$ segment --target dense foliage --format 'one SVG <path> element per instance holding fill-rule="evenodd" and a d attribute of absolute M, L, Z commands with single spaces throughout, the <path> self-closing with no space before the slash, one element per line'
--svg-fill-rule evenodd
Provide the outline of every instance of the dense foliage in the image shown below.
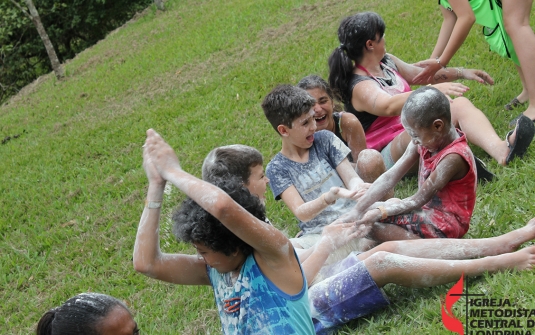
<path fill-rule="evenodd" d="M 131 1 L 123 0 L 74 0 L 66 3 L 60 0 L 33 0 L 44 26 L 57 52 L 60 62 L 73 58 L 76 54 L 100 40 L 109 32 L 123 24 L 137 12 L 145 8 L 152 1 L 148 0 L 135 0 Z M 9 0 L 0 0 L 0 103 L 39 76 L 51 71 L 51 65 L 42 41 L 31 20 Z M 16 0 L 22 8 L 27 8 L 23 0 Z"/>

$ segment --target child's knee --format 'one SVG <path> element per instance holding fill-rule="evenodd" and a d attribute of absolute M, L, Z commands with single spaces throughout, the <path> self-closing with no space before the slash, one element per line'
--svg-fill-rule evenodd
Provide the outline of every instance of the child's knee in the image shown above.
<path fill-rule="evenodd" d="M 373 183 L 380 175 L 386 171 L 386 169 L 381 153 L 376 150 L 370 149 L 363 149 L 359 154 L 358 159 L 356 164 L 356 168 L 358 175 L 362 178 L 364 182 Z"/>

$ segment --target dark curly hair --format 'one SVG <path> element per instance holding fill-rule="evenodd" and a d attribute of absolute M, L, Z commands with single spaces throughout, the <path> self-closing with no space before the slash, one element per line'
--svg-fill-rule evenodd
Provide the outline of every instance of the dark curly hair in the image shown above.
<path fill-rule="evenodd" d="M 249 245 L 240 239 L 229 230 L 216 218 L 209 213 L 194 201 L 189 196 L 173 214 L 172 218 L 174 223 L 173 232 L 177 239 L 189 243 L 200 242 L 215 252 L 221 252 L 228 256 L 237 250 L 242 252 L 246 256 L 253 252 L 253 248 Z M 229 175 L 223 178 L 216 178 L 210 182 L 225 191 L 233 200 L 239 204 L 246 210 L 261 221 L 265 221 L 265 208 L 258 197 L 251 194 L 238 177 Z"/>

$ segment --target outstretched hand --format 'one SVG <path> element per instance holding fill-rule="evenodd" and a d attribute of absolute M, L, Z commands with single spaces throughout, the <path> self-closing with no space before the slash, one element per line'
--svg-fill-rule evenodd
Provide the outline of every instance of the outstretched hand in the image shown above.
<path fill-rule="evenodd" d="M 362 197 L 367 191 L 371 184 L 366 183 L 362 183 L 358 190 L 354 190 L 352 191 L 345 188 L 339 187 L 331 187 L 328 193 L 325 194 L 324 198 L 327 203 L 334 203 L 337 199 L 342 198 L 355 200 L 355 201 Z"/>
<path fill-rule="evenodd" d="M 454 96 L 458 97 L 463 96 L 465 92 L 469 90 L 469 87 L 465 85 L 460 83 L 455 83 L 447 82 L 445 83 L 441 83 L 433 85 L 431 86 L 441 91 L 452 103 L 452 98 L 451 100 L 450 96 Z"/>
<path fill-rule="evenodd" d="M 377 222 L 381 219 L 382 215 L 382 213 L 378 208 L 374 208 L 369 210 L 363 215 L 361 219 L 356 221 L 356 224 L 363 225 L 368 225 Z"/>
<path fill-rule="evenodd" d="M 489 74 L 482 70 L 470 69 L 462 69 L 461 71 L 464 79 L 477 81 L 478 82 L 485 85 L 486 84 L 492 85 L 494 84 L 494 80 L 493 79 Z"/>
<path fill-rule="evenodd" d="M 437 63 L 436 59 L 430 59 L 418 62 L 413 65 L 418 67 L 423 68 L 423 71 L 413 78 L 413 84 L 427 84 L 432 82 L 434 76 L 438 71 L 442 69 L 442 66 L 438 63 Z"/>
<path fill-rule="evenodd" d="M 148 129 L 147 132 L 147 137 L 143 149 L 144 147 L 143 155 L 144 161 L 143 165 L 150 181 L 161 182 L 155 174 L 157 173 L 162 180 L 168 180 L 167 175 L 170 169 L 175 168 L 180 169 L 180 165 L 177 157 L 174 151 L 163 139 L 159 134 L 152 129 Z"/>

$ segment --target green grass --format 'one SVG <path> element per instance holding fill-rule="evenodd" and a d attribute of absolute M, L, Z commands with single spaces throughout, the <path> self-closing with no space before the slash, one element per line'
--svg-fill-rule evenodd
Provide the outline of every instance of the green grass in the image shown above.
<path fill-rule="evenodd" d="M 132 265 L 133 246 L 147 183 L 141 164 L 141 149 L 146 129 L 155 127 L 177 151 L 183 167 L 199 177 L 203 157 L 215 146 L 238 143 L 256 146 L 268 161 L 280 148 L 279 138 L 264 118 L 260 105 L 262 98 L 278 83 L 296 83 L 303 76 L 313 73 L 327 76 L 327 57 L 337 44 L 336 30 L 341 18 L 357 11 L 372 10 L 381 14 L 387 23 L 387 50 L 408 62 L 424 59 L 430 54 L 442 19 L 435 1 L 369 1 L 232 0 L 224 1 L 168 1 L 166 13 L 150 9 L 65 65 L 67 78 L 59 83 L 51 74 L 40 78 L 0 109 L 0 137 L 13 137 L 0 147 L 0 325 L 3 334 L 29 334 L 44 311 L 83 291 L 98 291 L 124 299 L 135 313 L 135 317 L 144 334 L 218 334 L 220 327 L 210 287 L 179 287 L 156 281 L 134 272 Z M 481 150 L 474 147 L 474 152 L 485 160 L 498 177 L 497 181 L 479 187 L 477 203 L 468 237 L 490 237 L 524 225 L 535 211 L 533 200 L 535 149 L 530 148 L 526 159 L 514 161 L 508 168 L 500 167 Z M 341 330 L 342 334 L 447 334 L 440 320 L 440 301 L 451 285 L 415 290 L 391 286 L 385 289 L 393 304 L 383 311 L 353 322 Z M 471 89 L 467 96 L 487 114 L 499 134 L 505 135 L 508 121 L 519 112 L 505 112 L 502 106 L 521 90 L 514 65 L 489 52 L 478 28 L 474 29 L 450 65 L 483 68 L 494 77 L 497 85 L 490 87 L 467 82 Z M 533 308 L 533 273 L 495 274 L 470 281 L 470 291 L 513 299 L 526 308 Z M 267 211 L 272 221 L 292 236 L 297 230 L 296 221 L 284 206 L 270 197 Z M 162 224 L 162 248 L 167 252 L 194 252 L 190 246 L 175 242 L 166 218 Z M 184 196 L 175 190 L 165 200 L 165 216 Z M 406 180 L 397 190 L 397 196 L 406 196 L 415 190 L 415 180 Z"/>

